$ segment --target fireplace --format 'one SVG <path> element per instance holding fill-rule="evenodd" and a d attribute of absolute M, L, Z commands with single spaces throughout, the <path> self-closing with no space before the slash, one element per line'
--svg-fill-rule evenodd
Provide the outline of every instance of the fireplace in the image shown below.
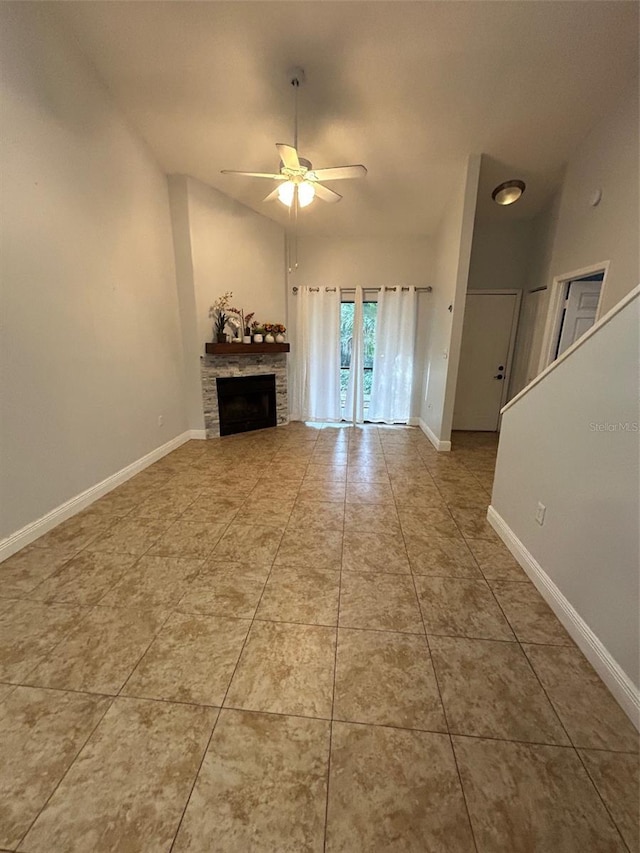
<path fill-rule="evenodd" d="M 201 382 L 206 438 L 211 439 L 220 437 L 220 415 L 217 386 L 217 379 L 230 378 L 238 379 L 262 377 L 269 375 L 275 375 L 276 417 L 277 425 L 286 424 L 288 420 L 287 369 L 287 353 L 283 352 L 252 353 L 252 345 L 246 345 L 247 352 L 207 353 L 201 358 Z"/>
<path fill-rule="evenodd" d="M 277 426 L 276 405 L 276 376 L 272 373 L 249 376 L 217 377 L 216 382 L 220 431 L 221 436 L 228 435 Z"/>

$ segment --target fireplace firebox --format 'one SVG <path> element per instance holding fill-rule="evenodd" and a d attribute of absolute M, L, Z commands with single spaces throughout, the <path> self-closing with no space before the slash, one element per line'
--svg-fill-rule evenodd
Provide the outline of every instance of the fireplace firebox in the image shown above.
<path fill-rule="evenodd" d="M 261 375 L 217 378 L 216 383 L 221 436 L 229 435 L 277 426 L 276 405 L 276 391 L 275 374 L 259 374 Z"/>

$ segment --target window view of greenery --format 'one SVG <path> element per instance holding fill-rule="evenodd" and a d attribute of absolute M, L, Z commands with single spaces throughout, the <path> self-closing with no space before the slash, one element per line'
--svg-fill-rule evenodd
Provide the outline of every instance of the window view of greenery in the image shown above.
<path fill-rule="evenodd" d="M 364 346 L 364 400 L 366 408 L 370 397 L 372 377 L 373 361 L 375 346 L 375 335 L 377 311 L 377 302 L 363 302 Z M 346 395 L 351 357 L 354 319 L 354 303 L 344 302 L 341 305 L 341 396 L 343 403 Z"/>

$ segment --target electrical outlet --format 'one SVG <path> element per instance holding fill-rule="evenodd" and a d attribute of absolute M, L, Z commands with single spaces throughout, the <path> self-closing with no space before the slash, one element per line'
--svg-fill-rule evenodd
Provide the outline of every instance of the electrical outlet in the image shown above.
<path fill-rule="evenodd" d="M 159 427 L 163 426 L 164 422 L 164 418 L 163 415 L 159 415 L 158 418 L 158 425 Z"/>
<path fill-rule="evenodd" d="M 535 515 L 535 519 L 539 525 L 543 526 L 545 517 L 546 510 L 546 506 L 540 502 L 538 502 L 536 511 Z"/>

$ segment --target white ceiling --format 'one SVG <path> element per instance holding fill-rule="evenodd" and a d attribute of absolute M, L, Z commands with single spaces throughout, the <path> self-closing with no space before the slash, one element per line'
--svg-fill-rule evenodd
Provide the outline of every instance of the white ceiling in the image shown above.
<path fill-rule="evenodd" d="M 285 225 L 287 212 L 279 202 L 261 203 L 272 183 L 219 174 L 222 168 L 277 172 L 276 142 L 293 142 L 293 97 L 286 73 L 291 66 L 304 66 L 308 80 L 300 96 L 299 150 L 316 168 L 361 162 L 370 169 L 366 179 L 329 184 L 345 196 L 337 206 L 317 201 L 301 213 L 301 232 L 363 235 L 432 234 L 469 152 L 486 154 L 481 211 L 483 216 L 531 217 L 541 208 L 558 182 L 562 167 L 586 131 L 604 114 L 622 88 L 637 80 L 638 6 L 635 2 L 551 2 L 532 0 L 435 0 L 431 2 L 270 2 L 70 2 L 54 4 L 122 108 L 168 173 L 188 173 Z M 487 197 L 493 182 L 522 176 L 528 191 L 514 208 L 500 209 Z"/>

